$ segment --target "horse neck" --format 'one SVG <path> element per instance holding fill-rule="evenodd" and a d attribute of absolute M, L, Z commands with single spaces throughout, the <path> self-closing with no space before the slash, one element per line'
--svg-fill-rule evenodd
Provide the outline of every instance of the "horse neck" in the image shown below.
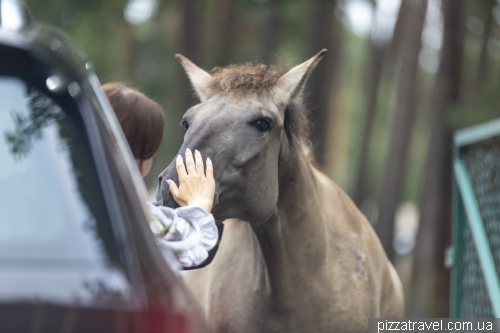
<path fill-rule="evenodd" d="M 308 158 L 302 153 L 298 153 L 288 161 L 287 166 L 280 166 L 280 194 L 276 211 L 270 219 L 261 225 L 253 227 L 256 241 L 255 245 L 260 247 L 264 263 L 266 270 L 265 280 L 274 296 L 279 295 L 284 296 L 279 298 L 284 298 L 301 282 L 296 280 L 311 279 L 315 269 L 325 267 L 321 263 L 325 261 L 328 254 L 327 247 L 327 236 L 323 212 L 325 208 L 321 201 L 320 191 L 323 185 L 317 177 L 312 165 Z"/>

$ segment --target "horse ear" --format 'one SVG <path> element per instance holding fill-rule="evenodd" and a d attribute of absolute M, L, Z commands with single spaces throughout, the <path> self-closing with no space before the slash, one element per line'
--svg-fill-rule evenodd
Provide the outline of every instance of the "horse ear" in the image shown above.
<path fill-rule="evenodd" d="M 299 96 L 309 75 L 322 57 L 327 51 L 325 48 L 313 57 L 305 62 L 291 69 L 278 80 L 271 92 L 275 103 L 280 107 L 280 109 L 289 104 L 294 99 Z"/>
<path fill-rule="evenodd" d="M 211 75 L 197 66 L 193 63 L 187 58 L 180 54 L 176 54 L 175 56 L 181 63 L 186 72 L 187 75 L 201 102 L 206 101 L 210 96 L 210 92 L 208 88 L 208 84 L 211 79 Z"/>

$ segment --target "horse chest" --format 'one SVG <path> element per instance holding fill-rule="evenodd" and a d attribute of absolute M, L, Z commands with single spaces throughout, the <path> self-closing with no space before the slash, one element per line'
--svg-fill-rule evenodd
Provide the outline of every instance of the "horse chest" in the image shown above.
<path fill-rule="evenodd" d="M 295 309 L 283 312 L 275 309 L 269 306 L 257 307 L 241 309 L 235 308 L 225 313 L 220 313 L 214 316 L 209 316 L 209 321 L 211 321 L 212 332 L 243 333 L 277 333 L 326 332 L 330 333 L 339 332 L 366 332 L 367 328 L 367 317 L 363 317 L 351 312 L 341 312 L 329 311 L 329 308 L 315 307 L 306 309 L 299 306 Z"/>
<path fill-rule="evenodd" d="M 264 262 L 260 251 L 248 250 L 256 248 L 253 236 L 250 232 L 242 228 L 241 235 L 233 231 L 231 239 L 239 241 L 230 243 L 223 239 L 218 255 L 206 272 L 192 273 L 202 275 L 191 279 L 192 284 L 196 281 L 201 283 L 195 292 L 204 306 L 211 331 L 219 333 L 228 332 L 234 333 L 269 332 L 350 332 L 366 331 L 367 319 L 371 315 L 370 302 L 366 301 L 367 290 L 364 278 L 352 279 L 352 272 L 357 272 L 351 265 L 343 266 L 339 264 L 331 266 L 331 271 L 324 271 L 320 274 L 313 274 L 308 270 L 300 272 L 298 268 L 283 271 L 275 270 L 271 272 Z"/>
<path fill-rule="evenodd" d="M 227 285 L 222 279 L 220 289 L 214 291 L 210 304 L 208 319 L 213 332 L 249 333 L 256 332 L 262 333 L 269 332 L 358 332 L 366 331 L 367 318 L 366 307 L 361 305 L 362 303 L 342 300 L 343 304 L 337 302 L 333 294 L 327 292 L 326 288 L 320 296 L 320 290 L 305 288 L 297 288 L 292 294 L 285 297 L 274 295 L 268 290 L 266 286 L 256 287 L 248 283 L 243 283 L 236 286 L 227 281 Z M 238 279 L 238 273 L 232 277 Z"/>

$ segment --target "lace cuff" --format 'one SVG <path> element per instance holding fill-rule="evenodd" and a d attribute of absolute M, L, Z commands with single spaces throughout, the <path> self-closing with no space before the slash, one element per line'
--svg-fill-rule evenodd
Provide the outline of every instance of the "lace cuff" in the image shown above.
<path fill-rule="evenodd" d="M 151 204 L 150 213 L 159 219 L 164 227 L 163 232 L 164 236 L 157 239 L 157 243 L 162 253 L 166 251 L 174 253 L 176 258 L 183 267 L 195 266 L 201 264 L 208 256 L 208 251 L 212 249 L 216 244 L 218 239 L 218 232 L 213 215 L 208 213 L 200 207 L 196 206 L 187 206 L 174 209 L 166 207 L 157 207 Z"/>

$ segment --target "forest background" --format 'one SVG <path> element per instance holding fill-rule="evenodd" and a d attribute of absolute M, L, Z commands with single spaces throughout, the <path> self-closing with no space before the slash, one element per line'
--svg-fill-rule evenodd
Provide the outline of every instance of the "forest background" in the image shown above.
<path fill-rule="evenodd" d="M 255 62 L 277 65 L 284 59 L 291 68 L 327 47 L 328 52 L 307 83 L 304 96 L 311 113 L 312 130 L 310 136 L 316 160 L 326 174 L 346 190 L 374 226 L 386 251 L 398 270 L 405 288 L 408 317 L 445 317 L 449 316 L 450 272 L 445 266 L 445 253 L 451 242 L 452 136 L 455 130 L 499 117 L 500 5 L 496 0 L 137 0 L 26 0 L 36 19 L 60 27 L 88 54 L 102 83 L 115 80 L 132 82 L 140 90 L 160 103 L 165 108 L 166 128 L 162 144 L 154 162 L 153 170 L 146 180 L 149 191 L 154 194 L 158 174 L 172 161 L 184 137 L 180 121 L 183 113 L 197 102 L 174 54 L 181 53 L 206 70 L 232 63 Z"/>

